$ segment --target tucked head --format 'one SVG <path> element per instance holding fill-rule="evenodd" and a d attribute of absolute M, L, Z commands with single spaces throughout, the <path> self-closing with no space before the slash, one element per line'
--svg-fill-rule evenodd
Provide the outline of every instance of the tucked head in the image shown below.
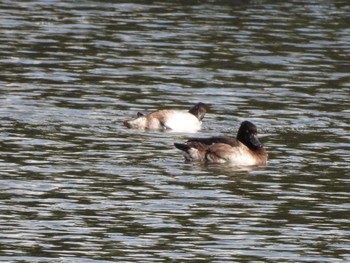
<path fill-rule="evenodd" d="M 242 122 L 237 134 L 237 139 L 244 144 L 250 149 L 253 150 L 257 150 L 263 147 L 263 146 L 260 142 L 257 137 L 257 127 L 252 123 L 248 121 L 243 121 L 245 122 Z"/>
<path fill-rule="evenodd" d="M 192 107 L 189 111 L 189 113 L 193 114 L 195 116 L 201 121 L 204 117 L 204 116 L 207 111 L 207 105 L 203 103 L 199 102 L 201 103 L 198 103 Z"/>

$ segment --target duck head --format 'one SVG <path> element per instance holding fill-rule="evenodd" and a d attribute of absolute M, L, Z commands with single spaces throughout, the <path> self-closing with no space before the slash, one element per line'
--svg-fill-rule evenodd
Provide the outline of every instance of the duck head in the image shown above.
<path fill-rule="evenodd" d="M 237 134 L 237 139 L 244 144 L 250 149 L 254 151 L 259 149 L 263 147 L 263 146 L 260 142 L 257 136 L 257 127 L 252 123 L 248 121 L 243 121 L 245 122 L 242 122 Z"/>
<path fill-rule="evenodd" d="M 192 107 L 189 111 L 189 113 L 193 114 L 194 116 L 198 118 L 198 120 L 202 121 L 202 118 L 203 120 L 205 114 L 207 111 L 207 105 L 203 103 L 199 102 L 201 103 L 198 103 Z"/>

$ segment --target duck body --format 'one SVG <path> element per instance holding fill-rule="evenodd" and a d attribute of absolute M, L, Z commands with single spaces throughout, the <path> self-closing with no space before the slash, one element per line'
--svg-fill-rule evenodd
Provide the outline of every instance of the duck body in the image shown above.
<path fill-rule="evenodd" d="M 190 139 L 185 143 L 174 143 L 175 147 L 183 151 L 185 159 L 189 161 L 194 161 L 214 163 L 228 163 L 239 166 L 247 166 L 266 165 L 268 157 L 268 153 L 258 139 L 255 125 L 250 122 L 246 121 L 241 124 L 237 137 L 221 136 L 206 138 L 194 138 Z"/>
<path fill-rule="evenodd" d="M 202 120 L 206 112 L 206 106 L 202 103 L 198 103 L 192 108 L 188 111 L 172 110 L 161 110 L 150 113 L 146 115 L 138 113 L 136 118 L 129 120 L 123 122 L 124 125 L 129 128 L 150 130 L 173 131 L 195 132 L 201 129 Z"/>

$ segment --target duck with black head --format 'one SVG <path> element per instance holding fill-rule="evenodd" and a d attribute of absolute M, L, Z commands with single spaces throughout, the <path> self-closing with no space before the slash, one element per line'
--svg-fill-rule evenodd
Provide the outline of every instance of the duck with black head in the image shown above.
<path fill-rule="evenodd" d="M 191 161 L 196 161 L 214 163 L 228 163 L 239 166 L 248 166 L 267 165 L 268 154 L 264 147 L 260 142 L 257 136 L 257 127 L 252 123 L 248 121 L 241 122 L 241 124 L 236 137 L 221 136 L 206 138 L 194 138 L 190 139 L 185 143 L 174 143 L 175 147 L 183 151 L 186 160 Z"/>
<path fill-rule="evenodd" d="M 145 115 L 139 112 L 137 114 L 136 118 L 129 120 L 124 121 L 123 123 L 126 127 L 135 129 L 154 130 L 168 131 L 183 132 L 195 132 L 201 129 L 202 121 L 207 111 L 207 105 L 200 102 L 193 106 L 189 111 L 171 110 L 159 110 Z"/>

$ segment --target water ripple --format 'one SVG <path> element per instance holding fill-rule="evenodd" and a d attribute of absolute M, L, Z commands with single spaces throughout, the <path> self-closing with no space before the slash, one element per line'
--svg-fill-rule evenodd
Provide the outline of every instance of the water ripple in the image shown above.
<path fill-rule="evenodd" d="M 170 3 L 139 1 L 131 3 L 114 3 L 107 1 L 93 1 L 81 3 L 61 1 L 38 1 L 15 3 L 8 1 L 0 2 L 0 47 L 3 54 L 1 58 L 0 158 L 1 222 L 0 261 L 47 262 L 54 258 L 64 262 L 163 262 L 176 261 L 221 262 L 225 261 L 328 262 L 349 261 L 348 177 L 350 149 L 349 138 L 349 46 L 350 34 L 347 21 L 349 6 L 346 1 L 289 1 L 277 4 L 270 1 L 209 1 L 199 2 L 193 1 Z M 238 169 L 228 165 L 186 163 L 172 144 L 176 141 L 183 141 L 194 135 L 128 130 L 121 123 L 139 111 L 150 112 L 160 108 L 187 109 L 199 100 L 211 106 L 198 135 L 202 137 L 221 134 L 236 135 L 240 121 L 248 119 L 257 124 L 262 142 L 269 151 L 270 161 L 267 167 Z"/>

